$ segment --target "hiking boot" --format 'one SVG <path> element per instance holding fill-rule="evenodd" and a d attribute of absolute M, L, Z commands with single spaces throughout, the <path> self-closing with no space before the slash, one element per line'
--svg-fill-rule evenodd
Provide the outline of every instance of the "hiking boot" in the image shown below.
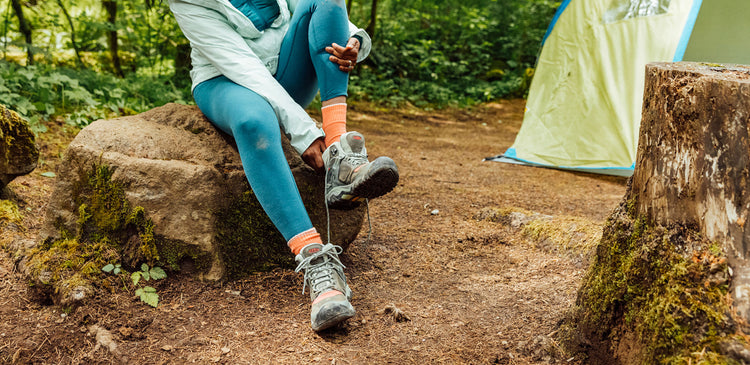
<path fill-rule="evenodd" d="M 343 271 L 344 267 L 337 256 L 343 251 L 340 246 L 329 244 L 324 245 L 315 243 L 305 246 L 295 259 L 298 264 L 296 271 L 304 271 L 303 295 L 307 286 L 309 286 L 312 303 L 311 312 L 311 324 L 314 331 L 321 331 L 331 327 L 355 315 L 355 310 L 348 300 L 352 297 L 351 290 L 347 284 Z"/>
<path fill-rule="evenodd" d="M 341 140 L 330 145 L 323 154 L 326 172 L 325 187 L 325 196 L 328 207 L 336 209 L 352 209 L 357 207 L 362 200 L 375 198 L 390 192 L 398 184 L 399 174 L 395 163 L 390 157 L 379 157 L 372 162 L 368 162 L 364 138 L 359 132 L 347 132 L 341 136 Z"/>

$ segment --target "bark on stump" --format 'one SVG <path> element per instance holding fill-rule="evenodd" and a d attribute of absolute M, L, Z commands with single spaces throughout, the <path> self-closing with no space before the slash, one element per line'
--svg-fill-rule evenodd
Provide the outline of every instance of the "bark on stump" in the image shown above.
<path fill-rule="evenodd" d="M 138 115 L 95 122 L 82 130 L 68 148 L 58 169 L 56 185 L 49 204 L 39 246 L 26 253 L 21 265 L 37 286 L 55 293 L 53 300 L 62 304 L 79 301 L 91 290 L 87 286 L 106 264 L 120 263 L 129 271 L 135 270 L 144 262 L 193 274 L 206 279 L 240 278 L 252 272 L 279 267 L 294 268 L 293 257 L 281 235 L 272 224 L 251 191 L 233 140 L 213 127 L 196 107 L 169 104 Z M 327 224 L 323 193 L 323 177 L 308 167 L 291 147 L 286 137 L 282 136 L 284 150 L 311 220 L 325 240 Z M 361 228 L 365 213 L 365 206 L 349 211 L 331 210 L 331 242 L 345 247 L 355 239 Z"/>
<path fill-rule="evenodd" d="M 622 364 L 647 363 L 750 363 L 747 319 L 750 315 L 750 193 L 750 138 L 750 66 L 687 63 L 655 63 L 647 66 L 643 111 L 635 170 L 622 203 L 609 218 L 593 263 L 585 277 L 575 304 L 561 328 L 561 338 L 571 351 L 585 353 L 591 363 Z"/>

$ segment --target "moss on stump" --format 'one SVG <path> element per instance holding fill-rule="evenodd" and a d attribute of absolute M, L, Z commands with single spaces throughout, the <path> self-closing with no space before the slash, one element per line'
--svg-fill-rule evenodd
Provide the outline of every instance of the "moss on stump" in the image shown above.
<path fill-rule="evenodd" d="M 740 320 L 733 316 L 728 295 L 731 276 L 725 253 L 719 245 L 704 238 L 693 227 L 649 225 L 644 217 L 638 217 L 625 201 L 608 219 L 601 242 L 596 250 L 595 260 L 586 275 L 575 304 L 562 326 L 560 337 L 570 351 L 589 357 L 589 363 L 609 364 L 660 363 L 673 364 L 726 363 L 741 363 L 742 358 L 732 349 L 743 349 L 747 346 Z"/>

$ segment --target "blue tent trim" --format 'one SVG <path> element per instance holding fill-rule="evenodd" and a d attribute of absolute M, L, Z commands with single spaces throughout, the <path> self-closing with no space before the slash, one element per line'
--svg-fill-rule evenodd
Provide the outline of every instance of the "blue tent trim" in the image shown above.
<path fill-rule="evenodd" d="M 673 62 L 677 62 L 682 61 L 685 52 L 688 44 L 698 15 L 702 4 L 702 0 L 694 0 L 692 7 L 681 36 L 680 41 L 676 50 Z"/>
<path fill-rule="evenodd" d="M 485 158 L 484 161 L 493 161 L 539 167 L 574 171 L 626 177 L 632 176 L 635 166 L 635 162 L 629 167 L 585 167 L 563 166 L 559 166 L 539 163 L 526 160 L 517 157 L 517 154 L 515 149 L 511 147 L 503 154 L 497 156 Z"/>
<path fill-rule="evenodd" d="M 569 4 L 572 0 L 566 0 L 561 3 L 561 4 L 556 11 L 556 12 L 544 36 L 542 41 L 542 45 L 544 45 L 545 41 L 552 31 L 557 21 L 564 11 Z"/>

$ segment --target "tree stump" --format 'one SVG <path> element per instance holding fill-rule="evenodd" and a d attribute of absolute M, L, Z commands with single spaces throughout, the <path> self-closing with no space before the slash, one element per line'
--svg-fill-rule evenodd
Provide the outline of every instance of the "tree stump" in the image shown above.
<path fill-rule="evenodd" d="M 609 218 L 593 263 L 586 275 L 575 304 L 561 328 L 561 338 L 571 351 L 585 353 L 591 363 L 622 364 L 647 363 L 750 363 L 747 320 L 750 315 L 750 194 L 748 187 L 750 172 L 750 66 L 689 63 L 656 63 L 647 65 L 643 110 L 635 170 L 622 203 Z"/>
<path fill-rule="evenodd" d="M 90 291 L 88 285 L 106 264 L 121 264 L 124 270 L 134 271 L 143 263 L 186 272 L 208 280 L 241 278 L 250 273 L 278 267 L 294 268 L 294 259 L 283 238 L 270 221 L 250 189 L 233 139 L 215 128 L 195 106 L 169 104 L 138 115 L 109 120 L 96 121 L 81 131 L 67 149 L 63 160 L 58 168 L 56 186 L 49 203 L 39 245 L 26 254 L 22 266 L 39 288 L 55 293 L 54 300 L 62 304 L 79 301 Z M 286 137 L 282 136 L 284 150 L 311 220 L 325 240 L 327 229 L 322 177 L 306 165 L 291 147 Z M 359 234 L 365 213 L 364 206 L 350 211 L 331 210 L 331 242 L 346 248 Z"/>

